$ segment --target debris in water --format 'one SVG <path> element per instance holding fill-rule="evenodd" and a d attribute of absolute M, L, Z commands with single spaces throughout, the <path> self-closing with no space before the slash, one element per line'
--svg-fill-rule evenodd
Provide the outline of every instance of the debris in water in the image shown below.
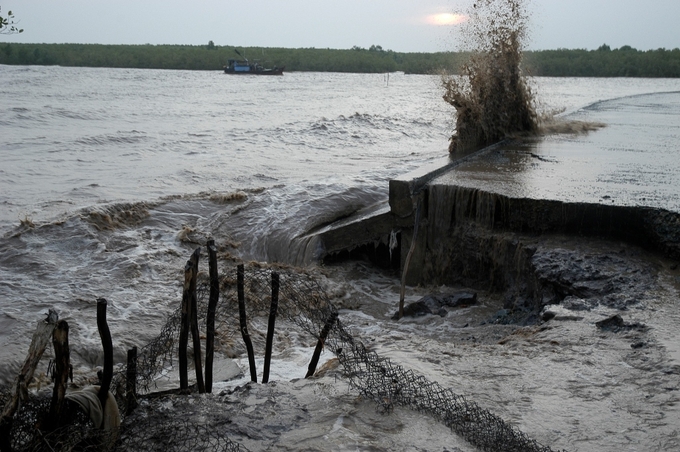
<path fill-rule="evenodd" d="M 624 321 L 620 315 L 617 314 L 606 319 L 596 322 L 596 325 L 599 329 L 607 331 L 618 332 L 624 330 L 630 330 L 634 329 L 641 330 L 647 329 L 645 325 L 637 322 L 628 324 L 624 322 Z"/>
<path fill-rule="evenodd" d="M 469 18 L 462 30 L 462 50 L 471 52 L 470 58 L 461 68 L 462 77 L 448 75 L 442 80 L 445 91 L 444 100 L 456 108 L 456 132 L 450 139 L 449 152 L 480 148 L 497 142 L 512 134 L 537 132 L 538 122 L 533 96 L 521 68 L 522 52 L 527 33 L 528 15 L 522 0 L 477 0 L 466 14 Z"/>
<path fill-rule="evenodd" d="M 443 306 L 453 307 L 465 307 L 477 303 L 477 293 L 463 291 L 463 292 L 444 294 L 430 294 L 423 297 L 419 300 L 406 306 L 404 310 L 404 316 L 414 317 L 423 316 L 429 314 L 435 314 L 445 318 L 448 312 Z M 399 320 L 399 311 L 391 318 L 394 320 Z"/>

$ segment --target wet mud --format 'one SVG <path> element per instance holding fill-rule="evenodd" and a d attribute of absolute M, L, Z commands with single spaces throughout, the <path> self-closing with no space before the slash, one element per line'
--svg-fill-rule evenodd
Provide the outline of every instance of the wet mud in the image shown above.
<path fill-rule="evenodd" d="M 406 302 L 436 304 L 445 311 L 392 320 L 399 295 L 399 275 L 361 261 L 338 262 L 315 269 L 340 312 L 340 318 L 369 349 L 470 399 L 542 444 L 557 450 L 672 450 L 679 447 L 680 357 L 672 346 L 679 342 L 677 327 L 680 317 L 677 306 L 680 273 L 674 261 L 640 246 L 616 240 L 560 234 L 534 234 L 492 229 L 468 220 L 451 232 L 476 245 L 476 254 L 458 249 L 450 253 L 479 267 L 474 273 L 469 266 L 447 273 L 451 278 L 407 287 Z M 331 349 L 320 360 L 326 370 L 312 380 L 301 379 L 310 353 L 293 351 L 313 345 L 284 325 L 277 339 L 272 368 L 280 371 L 268 385 L 247 383 L 247 377 L 217 384 L 215 394 L 145 401 L 128 421 L 134 424 L 136 417 L 204 422 L 250 450 L 349 450 L 401 450 L 472 451 L 476 449 L 433 418 L 398 406 L 387 414 L 348 386 L 348 376 L 335 366 Z M 260 346 L 266 330 L 264 318 L 254 320 L 253 334 Z M 247 370 L 246 358 L 235 354 L 236 364 Z M 467 293 L 466 302 L 456 302 Z"/>
<path fill-rule="evenodd" d="M 677 213 L 655 209 L 613 208 L 607 206 L 510 199 L 505 196 L 457 187 L 431 187 L 427 235 L 420 271 L 420 280 L 436 284 L 464 284 L 507 293 L 506 307 L 540 310 L 544 305 L 559 303 L 569 296 L 584 298 L 600 297 L 600 303 L 622 308 L 640 299 L 655 277 L 658 265 L 651 264 L 648 257 L 655 253 L 668 259 L 667 268 L 673 267 L 680 256 L 676 230 L 671 227 L 680 217 Z M 438 199 L 444 191 L 447 199 L 455 199 L 453 210 L 441 211 L 442 204 Z M 669 218 L 671 222 L 662 222 L 658 218 Z"/>
<path fill-rule="evenodd" d="M 388 306 L 369 300 L 344 315 L 368 334 L 364 335 L 376 352 L 409 366 L 487 408 L 541 443 L 559 450 L 673 450 L 679 447 L 680 398 L 679 309 L 680 272 L 675 260 L 617 240 L 561 235 L 535 236 L 506 232 L 481 231 L 469 225 L 467 231 L 460 227 L 460 240 L 443 254 L 456 257 L 457 267 L 437 266 L 438 278 L 409 289 L 411 303 L 417 303 L 423 293 L 439 295 L 457 290 L 477 293 L 477 304 L 443 308 L 447 311 L 404 318 L 398 322 L 390 320 L 396 301 Z M 394 287 L 392 300 L 398 299 L 398 289 Z"/>

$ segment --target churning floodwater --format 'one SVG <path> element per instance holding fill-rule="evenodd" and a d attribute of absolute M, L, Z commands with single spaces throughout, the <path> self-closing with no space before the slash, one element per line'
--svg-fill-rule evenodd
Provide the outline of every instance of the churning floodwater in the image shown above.
<path fill-rule="evenodd" d="M 181 297 L 182 268 L 192 249 L 212 236 L 238 259 L 298 264 L 300 251 L 290 245 L 309 230 L 386 198 L 389 179 L 447 155 L 452 109 L 443 100 L 439 76 L 387 74 L 288 73 L 281 77 L 234 77 L 221 73 L 122 69 L 0 66 L 0 131 L 0 347 L 0 381 L 12 378 L 26 351 L 35 322 L 52 306 L 71 323 L 72 358 L 77 372 L 85 373 L 102 363 L 95 319 L 95 298 L 107 297 L 117 362 L 123 361 L 126 348 L 143 345 L 158 334 L 167 314 L 174 310 Z M 508 393 L 500 380 L 503 375 L 521 380 L 520 369 L 550 367 L 564 373 L 593 344 L 573 342 L 573 353 L 561 360 L 540 356 L 531 361 L 519 344 L 506 353 L 490 349 L 463 355 L 449 349 L 445 337 L 453 327 L 438 320 L 431 325 L 418 321 L 386 335 L 381 325 L 387 319 L 350 309 L 347 315 L 365 335 L 380 338 L 375 345 L 445 385 L 462 385 L 461 392 L 480 395 L 483 405 L 496 409 L 497 394 L 504 393 L 500 414 L 547 441 L 575 445 L 593 432 L 577 427 L 577 420 L 593 408 L 586 404 L 569 405 L 576 413 L 547 415 L 539 408 L 558 402 L 563 392 L 538 387 L 536 381 Z M 640 94 L 680 91 L 680 79 L 613 79 L 539 78 L 531 80 L 542 110 L 573 113 L 595 103 Z M 359 296 L 377 305 L 394 302 L 399 280 L 359 265 L 325 270 L 339 297 Z M 580 374 L 573 383 L 596 399 L 609 380 L 625 385 L 624 366 L 612 356 L 610 375 Z M 504 363 L 489 374 L 481 364 L 486 356 Z M 460 371 L 451 372 L 447 365 L 452 358 L 462 363 Z M 428 355 L 429 368 L 413 357 L 415 353 Z M 397 346 L 402 339 L 413 345 L 413 353 Z M 564 415 L 573 423 L 565 427 L 556 425 Z M 558 338 L 548 337 L 539 347 L 546 348 Z M 415 288 L 407 294 L 412 301 L 421 295 Z M 377 451 L 391 447 L 376 441 Z M 516 355 L 512 363 L 503 360 L 507 354 Z M 527 398 L 532 390 L 539 395 L 536 400 Z M 608 419 L 606 412 L 599 412 L 598 420 Z M 612 448 L 628 443 L 612 441 Z"/>
<path fill-rule="evenodd" d="M 270 78 L 255 77 L 235 78 L 216 72 L 201 72 L 3 67 L 3 97 L 7 101 L 1 119 L 6 139 L 3 145 L 2 226 L 27 216 L 37 220 L 102 203 L 159 199 L 164 196 L 212 191 L 217 192 L 303 183 L 342 184 L 356 187 L 401 172 L 405 166 L 434 157 L 446 144 L 447 113 L 438 93 L 437 78 L 391 74 L 388 80 L 386 75 L 302 73 Z"/>

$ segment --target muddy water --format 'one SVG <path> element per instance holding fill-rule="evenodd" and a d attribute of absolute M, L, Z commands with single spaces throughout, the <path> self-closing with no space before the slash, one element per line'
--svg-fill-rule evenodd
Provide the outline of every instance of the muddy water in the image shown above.
<path fill-rule="evenodd" d="M 114 339 L 116 361 L 122 361 L 127 347 L 142 345 L 155 336 L 179 298 L 183 265 L 192 249 L 212 236 L 223 247 L 221 251 L 245 259 L 292 262 L 300 253 L 295 237 L 387 196 L 387 179 L 445 155 L 450 122 L 434 77 L 391 75 L 388 84 L 382 75 L 324 74 L 289 74 L 275 80 L 233 79 L 217 73 L 26 67 L 2 67 L 0 89 L 4 100 L 0 118 L 5 140 L 0 147 L 0 230 L 0 374 L 3 380 L 11 378 L 25 352 L 35 321 L 52 306 L 71 322 L 71 345 L 76 377 L 86 378 L 103 362 L 95 326 L 95 298 L 104 296 L 110 301 L 109 321 Z M 396 325 L 388 320 L 398 299 L 398 275 L 380 273 L 359 263 L 320 268 L 346 323 L 374 349 L 477 401 L 544 443 L 577 450 L 653 449 L 655 444 L 672 444 L 678 374 L 665 374 L 665 348 L 648 349 L 648 371 L 630 371 L 629 341 L 616 335 L 602 340 L 593 326 L 594 313 L 586 321 L 536 333 L 538 339 L 503 340 L 516 327 L 480 325 L 504 306 L 502 298 L 480 292 L 480 304 L 439 318 L 421 318 Z M 336 411 L 305 431 L 310 437 L 330 438 L 308 443 L 319 449 L 393 450 L 396 444 L 411 437 L 414 446 L 428 451 L 432 436 L 439 439 L 433 450 L 472 450 L 456 437 L 449 437 L 429 418 L 397 413 L 401 423 L 416 426 L 395 440 L 394 418 L 376 416 L 339 385 Z M 645 93 L 680 90 L 677 80 L 615 80 L 535 79 L 550 109 L 580 110 L 598 101 Z M 304 369 L 311 344 L 298 339 L 279 342 L 276 359 Z M 593 377 L 608 371 L 622 380 L 623 394 L 598 395 L 604 380 Z M 448 287 L 409 288 L 406 301 L 414 301 L 426 293 L 453 289 Z M 660 299 L 675 300 L 677 292 L 662 287 Z M 298 370 L 278 373 L 281 381 L 299 377 Z M 604 430 L 585 422 L 593 410 Z M 672 323 L 654 322 L 659 330 L 672 331 Z M 609 407 L 619 413 L 630 411 L 619 423 Z M 335 375 L 322 383 L 334 386 Z M 656 312 L 674 312 L 670 305 Z"/>

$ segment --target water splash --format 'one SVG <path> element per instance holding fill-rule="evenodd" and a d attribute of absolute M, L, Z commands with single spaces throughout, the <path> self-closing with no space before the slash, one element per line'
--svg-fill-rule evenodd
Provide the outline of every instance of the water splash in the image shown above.
<path fill-rule="evenodd" d="M 461 67 L 461 76 L 445 76 L 442 81 L 445 91 L 444 100 L 456 108 L 456 131 L 450 140 L 449 152 L 479 148 L 497 142 L 510 135 L 518 133 L 535 132 L 538 128 L 538 120 L 531 90 L 521 69 L 522 53 L 528 30 L 528 15 L 524 0 L 478 0 L 465 12 L 469 19 L 462 28 L 461 42 L 462 50 L 470 52 L 469 60 Z"/>

